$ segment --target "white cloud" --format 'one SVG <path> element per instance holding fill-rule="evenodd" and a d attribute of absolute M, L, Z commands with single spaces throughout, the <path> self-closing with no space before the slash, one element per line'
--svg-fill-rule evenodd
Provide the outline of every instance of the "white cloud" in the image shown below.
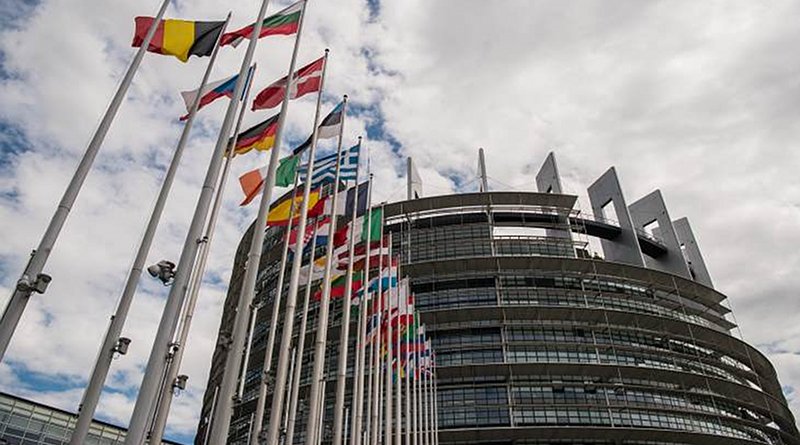
<path fill-rule="evenodd" d="M 364 113 L 346 124 L 349 141 L 380 124 L 391 141 L 367 141 L 378 183 L 375 200 L 396 200 L 404 197 L 403 156 L 413 155 L 430 195 L 454 191 L 453 176 L 464 184 L 474 180 L 477 147 L 485 147 L 492 186 L 532 190 L 536 171 L 548 150 L 556 150 L 567 185 L 588 209 L 584 189 L 609 166 L 616 164 L 630 203 L 655 188 L 662 188 L 673 217 L 689 216 L 718 288 L 730 296 L 747 341 L 769 347 L 784 385 L 800 388 L 792 353 L 800 352 L 800 335 L 788 314 L 798 313 L 797 287 L 800 188 L 795 179 L 800 156 L 793 148 L 800 132 L 795 123 L 800 96 L 800 59 L 796 54 L 798 4 L 787 1 L 682 2 L 675 4 L 632 1 L 559 3 L 508 1 L 500 5 L 464 0 L 382 2 L 377 17 L 370 18 L 366 1 L 311 2 L 299 59 L 302 64 L 331 47 L 326 110 L 345 92 Z M 67 381 L 74 386 L 58 395 L 25 386 L 5 363 L 0 368 L 3 389 L 73 410 L 119 293 L 180 129 L 173 119 L 184 110 L 177 91 L 196 88 L 206 59 L 183 63 L 148 54 L 45 269 L 55 278 L 47 294 L 33 296 L 7 357 L 17 368 Z M 156 6 L 113 0 L 106 2 L 44 0 L 33 8 L 21 8 L 1 34 L 2 72 L 11 76 L 0 80 L 0 121 L 23 129 L 31 150 L 1 155 L 0 200 L 0 284 L 9 289 L 41 235 L 129 59 L 132 16 L 152 14 Z M 177 259 L 226 103 L 216 103 L 204 110 L 184 159 L 149 261 Z M 116 361 L 99 411 L 104 418 L 125 424 L 163 303 L 165 289 L 144 277 L 123 334 L 134 339 L 129 355 Z M 208 288 L 202 293 L 184 364 L 190 378 L 188 391 L 176 401 L 170 422 L 171 433 L 193 433 L 218 326 L 225 288 Z M 238 175 L 264 162 L 264 154 L 237 159 L 228 183 L 224 209 L 209 263 L 209 272 L 227 281 L 239 238 L 255 214 L 255 206 L 239 210 Z M 257 85 L 265 85 L 286 73 L 292 39 L 272 36 L 259 43 Z M 313 98 L 293 102 L 287 128 L 292 139 L 303 139 L 311 129 Z M 179 2 L 168 15 L 190 18 L 224 17 L 217 1 Z M 237 72 L 242 51 L 223 51 L 212 79 Z M 231 1 L 234 29 L 253 20 L 253 2 Z M 270 111 L 248 114 L 245 127 L 274 114 Z"/>

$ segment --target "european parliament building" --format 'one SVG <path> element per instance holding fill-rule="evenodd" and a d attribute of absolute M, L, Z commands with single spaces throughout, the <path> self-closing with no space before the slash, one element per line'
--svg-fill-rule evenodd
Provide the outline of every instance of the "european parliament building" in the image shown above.
<path fill-rule="evenodd" d="M 623 195 L 616 172 L 612 167 L 587 189 L 593 214 L 576 210 L 576 196 L 563 193 L 554 156 L 550 154 L 536 177 L 537 192 L 487 192 L 425 197 L 386 204 L 384 231 L 393 233 L 393 249 L 397 252 L 436 351 L 440 440 L 442 444 L 525 445 L 800 445 L 800 436 L 773 367 L 764 355 L 737 337 L 725 295 L 715 290 L 689 222 L 685 218 L 673 220 L 658 189 L 629 204 Z M 280 256 L 281 228 L 268 230 L 257 297 L 264 304 L 257 314 L 242 396 L 236 406 L 228 443 L 244 443 L 248 439 L 263 361 Z M 209 416 L 222 375 L 227 345 L 250 239 L 249 231 L 239 245 L 204 402 L 196 443 L 203 444 Z M 330 442 L 340 302 L 332 306 L 327 365 L 324 442 Z M 302 407 L 294 443 L 305 443 Z M 315 330 L 317 309 L 312 307 L 308 336 Z M 302 373 L 300 394 L 304 397 L 309 371 Z M 307 349 L 302 363 L 310 363 L 312 356 Z M 593 253 L 589 241 L 602 249 Z"/>

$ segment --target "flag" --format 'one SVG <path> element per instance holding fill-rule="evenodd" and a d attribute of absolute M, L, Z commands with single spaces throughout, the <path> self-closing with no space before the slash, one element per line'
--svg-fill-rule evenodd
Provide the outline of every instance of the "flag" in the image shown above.
<path fill-rule="evenodd" d="M 289 212 L 292 206 L 292 201 L 295 201 L 294 211 L 291 217 L 293 222 L 299 217 L 303 199 L 302 192 L 293 198 L 294 190 L 290 190 L 286 195 L 275 202 L 272 206 L 268 215 L 268 225 L 273 226 L 279 226 L 288 225 L 290 218 Z M 308 213 L 308 217 L 320 216 L 324 207 L 324 201 L 320 197 L 320 189 L 310 190 L 309 198 Z M 301 187 L 298 191 L 302 191 Z"/>
<path fill-rule="evenodd" d="M 271 149 L 273 147 L 275 139 L 275 134 L 277 130 L 279 117 L 280 113 L 246 130 L 238 135 L 235 149 L 235 153 L 240 155 L 248 152 L 254 149 L 264 151 Z"/>
<path fill-rule="evenodd" d="M 350 236 L 354 237 L 355 242 L 362 242 L 368 239 L 371 241 L 379 241 L 382 228 L 382 209 L 380 207 L 371 209 L 370 218 L 366 218 L 362 215 L 351 221 L 337 231 L 334 235 L 334 242 L 336 246 L 341 246 L 347 243 Z M 367 224 L 371 224 L 369 228 L 369 236 L 367 236 Z M 325 209 L 330 208 L 330 205 L 326 205 Z M 368 222 L 371 218 L 372 222 Z"/>
<path fill-rule="evenodd" d="M 318 139 L 327 139 L 335 137 L 339 135 L 343 118 L 344 102 L 340 102 L 323 120 L 318 127 L 317 134 Z M 297 154 L 303 151 L 310 146 L 313 138 L 313 133 L 306 141 L 294 150 L 294 153 Z"/>
<path fill-rule="evenodd" d="M 264 181 L 267 175 L 267 167 L 260 168 L 250 171 L 239 177 L 240 185 L 245 196 L 244 200 L 240 204 L 240 206 L 244 206 L 250 203 L 258 194 L 262 190 Z"/>
<path fill-rule="evenodd" d="M 346 291 L 346 274 L 341 274 L 332 279 L 331 284 L 330 298 L 332 299 L 345 297 Z M 353 298 L 357 295 L 363 284 L 363 272 L 354 272 L 353 276 L 351 289 Z M 314 300 L 318 301 L 321 300 L 322 294 L 322 289 L 318 289 L 314 294 Z"/>
<path fill-rule="evenodd" d="M 238 78 L 238 74 L 228 78 L 209 83 L 204 87 L 202 92 L 198 89 L 191 91 L 186 91 L 180 93 L 183 98 L 188 113 L 179 119 L 183 121 L 187 119 L 192 105 L 198 96 L 201 96 L 200 101 L 198 106 L 198 110 L 218 99 L 222 97 L 232 97 Z"/>
<path fill-rule="evenodd" d="M 301 15 L 305 1 L 299 1 L 276 13 L 268 17 L 263 20 L 259 38 L 271 35 L 290 35 L 296 33 L 298 29 Z M 221 41 L 221 46 L 230 45 L 237 46 L 245 39 L 250 37 L 254 30 L 254 23 L 241 29 L 223 34 Z"/>
<path fill-rule="evenodd" d="M 319 158 L 314 163 L 314 172 L 312 176 L 312 183 L 317 184 L 327 181 L 335 180 L 337 152 L 329 155 Z M 340 166 L 339 179 L 341 181 L 355 180 L 359 161 L 359 146 L 357 145 L 344 151 L 339 162 Z M 301 166 L 299 172 L 301 181 L 305 181 L 307 176 L 307 166 Z M 345 214 L 343 210 L 341 214 Z"/>
<path fill-rule="evenodd" d="M 280 160 L 277 168 L 275 185 L 279 187 L 284 187 L 292 185 L 294 181 L 295 174 L 300 163 L 300 157 L 296 155 L 292 155 Z"/>
<path fill-rule="evenodd" d="M 309 93 L 316 92 L 320 90 L 323 69 L 326 58 L 322 57 L 301 68 L 295 72 L 291 91 L 289 97 L 291 99 L 299 98 Z M 283 101 L 288 80 L 288 76 L 285 76 L 267 87 L 257 94 L 252 106 L 253 111 L 277 107 Z"/>
<path fill-rule="evenodd" d="M 180 118 L 181 121 L 188 119 L 188 114 L 191 110 L 192 105 L 198 96 L 201 96 L 198 106 L 198 110 L 209 104 L 217 99 L 224 97 L 232 98 L 239 75 L 237 74 L 234 76 L 207 84 L 203 89 L 201 94 L 200 89 L 180 93 L 184 100 L 187 111 L 187 114 Z M 246 85 L 249 84 L 250 77 L 253 73 L 254 68 L 252 65 L 249 70 Z M 242 90 L 242 97 L 245 94 L 246 88 Z"/>
<path fill-rule="evenodd" d="M 164 19 L 159 22 L 155 33 L 148 46 L 147 51 L 165 55 L 173 55 L 183 62 L 187 61 L 190 55 L 201 57 L 210 55 L 216 45 L 220 33 L 226 22 L 203 22 L 169 19 Z M 135 17 L 135 31 L 132 46 L 137 47 L 141 46 L 154 19 L 153 17 L 140 17 Z"/>
<path fill-rule="evenodd" d="M 341 199 L 337 200 L 337 204 L 335 209 L 332 208 L 332 203 L 327 203 L 325 209 L 326 214 L 331 215 L 334 213 L 338 215 L 345 215 L 346 218 L 352 219 L 354 200 L 358 200 L 356 207 L 356 215 L 361 216 L 366 212 L 369 187 L 369 182 L 365 181 L 356 187 L 352 187 L 347 190 L 345 199 Z"/>

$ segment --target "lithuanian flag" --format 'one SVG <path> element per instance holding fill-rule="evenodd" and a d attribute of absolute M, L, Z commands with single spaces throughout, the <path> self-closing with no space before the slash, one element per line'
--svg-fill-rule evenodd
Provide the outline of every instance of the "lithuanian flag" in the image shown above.
<path fill-rule="evenodd" d="M 301 16 L 305 1 L 301 0 L 274 14 L 268 17 L 263 20 L 259 38 L 271 35 L 288 35 L 295 34 L 298 29 Z M 230 44 L 236 47 L 245 39 L 250 37 L 254 30 L 254 23 L 241 29 L 223 34 L 221 41 L 221 46 L 225 46 Z"/>
<path fill-rule="evenodd" d="M 191 54 L 200 57 L 211 55 L 224 26 L 225 22 L 200 22 L 170 19 L 160 21 L 147 50 L 156 53 L 174 56 L 185 63 Z M 133 47 L 140 47 L 154 19 L 153 17 L 135 17 L 135 33 L 132 44 Z"/>
<path fill-rule="evenodd" d="M 248 129 L 238 135 L 235 147 L 235 153 L 239 155 L 244 154 L 254 149 L 262 151 L 267 151 L 273 147 L 278 124 L 279 113 L 263 122 Z"/>

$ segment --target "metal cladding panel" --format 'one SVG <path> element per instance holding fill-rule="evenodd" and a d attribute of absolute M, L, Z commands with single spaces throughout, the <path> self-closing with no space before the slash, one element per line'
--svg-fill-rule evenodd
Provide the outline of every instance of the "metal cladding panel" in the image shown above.
<path fill-rule="evenodd" d="M 559 194 L 563 193 L 563 191 L 554 152 L 550 152 L 536 176 L 537 190 L 542 193 Z M 571 231 L 547 229 L 545 234 L 550 237 L 571 239 Z M 569 218 L 565 216 L 560 216 L 558 223 L 568 226 L 570 222 Z"/>
<path fill-rule="evenodd" d="M 560 177 L 554 153 L 550 152 L 547 157 L 536 176 L 537 191 L 544 193 L 552 193 L 559 194 L 563 193 Z"/>
<path fill-rule="evenodd" d="M 615 169 L 612 167 L 588 188 L 588 193 L 593 212 L 597 216 L 603 215 L 603 207 L 612 201 L 615 211 L 615 217 L 621 229 L 621 234 L 612 240 L 601 239 L 601 243 L 605 257 L 608 261 L 612 261 L 641 266 L 645 265 L 643 257 L 630 215 L 621 188 Z"/>
<path fill-rule="evenodd" d="M 692 278 L 696 281 L 706 286 L 713 288 L 713 283 L 696 240 L 689 222 L 687 218 L 681 218 L 673 222 L 678 241 L 683 250 Z"/>
<path fill-rule="evenodd" d="M 664 255 L 644 257 L 646 266 L 688 278 L 692 278 L 688 267 L 681 251 L 678 239 L 660 190 L 656 190 L 631 204 L 629 210 L 634 228 L 643 232 L 646 226 L 655 221 L 658 225 L 658 230 L 653 232 L 667 249 Z"/>

